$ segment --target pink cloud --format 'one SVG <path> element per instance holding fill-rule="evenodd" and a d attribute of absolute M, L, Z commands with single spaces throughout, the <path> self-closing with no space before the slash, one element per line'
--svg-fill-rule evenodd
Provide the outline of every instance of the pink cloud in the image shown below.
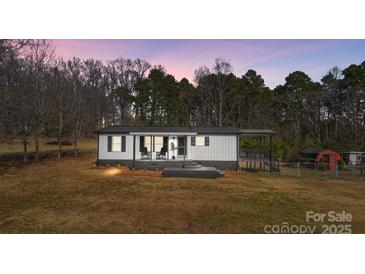
<path fill-rule="evenodd" d="M 141 58 L 147 60 L 153 65 L 163 65 L 169 73 L 173 75 L 179 80 L 184 77 L 188 78 L 192 83 L 195 69 L 201 66 L 213 67 L 215 58 L 220 57 L 230 61 L 236 75 L 240 77 L 249 69 L 254 69 L 263 76 L 267 84 L 272 87 L 278 83 L 282 83 L 289 72 L 296 70 L 303 70 L 310 75 L 315 75 L 317 81 L 321 77 L 320 73 L 325 72 L 329 69 L 328 64 L 340 61 L 345 65 L 349 60 L 349 56 L 345 55 L 348 51 L 342 49 L 345 44 L 350 45 L 352 43 L 341 40 L 53 40 L 56 47 L 56 54 L 60 55 L 67 59 L 76 56 L 82 59 L 92 58 L 104 61 L 120 57 L 127 58 Z M 333 60 L 326 56 L 331 49 Z M 354 56 L 354 63 L 359 56 Z M 344 54 L 341 59 L 338 53 Z M 362 48 L 359 43 L 358 49 Z"/>
<path fill-rule="evenodd" d="M 250 44 L 237 43 L 237 41 L 223 40 L 215 42 L 213 47 L 208 44 L 203 44 L 197 45 L 193 43 L 186 43 L 182 46 L 178 47 L 162 52 L 153 56 L 150 61 L 155 64 L 160 64 L 164 66 L 170 74 L 172 74 L 178 79 L 185 77 L 192 82 L 194 74 L 194 70 L 204 65 L 210 68 L 214 65 L 214 61 L 216 57 L 222 57 L 230 61 L 237 76 L 241 76 L 249 69 L 259 68 L 257 73 L 268 76 L 268 83 L 277 76 L 282 76 L 283 72 L 276 68 L 271 70 L 267 69 L 264 71 L 260 70 L 260 65 L 278 58 L 282 58 L 314 50 L 324 47 L 326 45 L 309 45 L 304 43 L 300 45 L 277 48 L 273 48 L 264 44 L 258 45 L 254 43 Z"/>
<path fill-rule="evenodd" d="M 76 56 L 81 59 L 85 59 L 92 58 L 101 60 L 105 61 L 106 60 L 115 58 L 124 55 L 132 55 L 134 48 L 132 43 L 118 43 L 118 40 L 81 40 L 68 39 L 64 40 L 53 40 L 53 43 L 56 47 L 56 54 L 66 59 L 71 58 Z"/>

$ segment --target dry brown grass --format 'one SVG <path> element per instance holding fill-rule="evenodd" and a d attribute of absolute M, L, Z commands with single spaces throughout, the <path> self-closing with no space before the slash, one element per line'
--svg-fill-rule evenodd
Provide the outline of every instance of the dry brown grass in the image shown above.
<path fill-rule="evenodd" d="M 133 171 L 123 167 L 98 168 L 93 165 L 95 158 L 89 153 L 84 153 L 79 157 L 69 157 L 59 160 L 45 160 L 39 163 L 30 163 L 25 166 L 15 167 L 9 170 L 4 176 L 0 176 L 0 232 L 5 233 L 264 233 L 263 227 L 267 224 L 279 224 L 286 221 L 292 224 L 305 224 L 305 211 L 310 210 L 318 212 L 326 212 L 333 210 L 340 212 L 344 210 L 353 214 L 353 232 L 365 233 L 365 181 L 356 181 L 309 179 L 267 174 L 253 174 L 229 172 L 222 178 L 216 180 L 200 179 L 166 178 L 161 177 L 161 173 L 156 171 Z"/>

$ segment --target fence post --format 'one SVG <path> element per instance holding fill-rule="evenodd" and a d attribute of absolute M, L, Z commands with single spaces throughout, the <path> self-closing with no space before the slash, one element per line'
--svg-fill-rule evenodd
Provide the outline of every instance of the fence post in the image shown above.
<path fill-rule="evenodd" d="M 269 140 L 269 173 L 272 173 L 272 135 L 270 135 Z"/>
<path fill-rule="evenodd" d="M 319 163 L 315 162 L 315 176 L 319 175 L 318 174 L 318 164 Z"/>
<path fill-rule="evenodd" d="M 336 180 L 338 177 L 338 162 L 336 162 L 335 176 Z"/>
<path fill-rule="evenodd" d="M 297 177 L 300 177 L 300 162 L 297 162 L 296 167 L 297 165 Z"/>

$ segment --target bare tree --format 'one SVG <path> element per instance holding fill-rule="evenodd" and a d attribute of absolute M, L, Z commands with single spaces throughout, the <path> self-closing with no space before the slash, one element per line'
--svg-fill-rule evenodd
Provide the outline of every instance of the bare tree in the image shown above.
<path fill-rule="evenodd" d="M 32 76 L 31 83 L 29 83 L 29 87 L 32 91 L 32 95 L 33 99 L 29 102 L 32 106 L 33 112 L 32 119 L 33 123 L 32 125 L 34 133 L 35 149 L 35 160 L 38 161 L 40 154 L 40 138 L 43 120 L 45 113 L 47 105 L 46 104 L 47 89 L 46 85 L 44 81 L 44 77 L 47 70 L 54 60 L 54 48 L 50 40 L 31 40 L 28 46 L 27 50 L 24 54 Z"/>
<path fill-rule="evenodd" d="M 58 129 L 57 133 L 58 143 L 58 158 L 62 158 L 62 145 L 64 134 L 64 127 L 69 124 L 71 120 L 75 117 L 75 109 L 74 105 L 78 101 L 73 100 L 72 91 L 72 82 L 69 71 L 67 68 L 67 65 L 62 59 L 57 61 L 51 72 L 52 81 L 52 85 L 51 94 L 54 95 L 51 103 L 54 107 L 51 109 L 56 112 L 58 117 Z"/>
<path fill-rule="evenodd" d="M 4 127 L 8 127 L 7 132 L 10 128 L 14 136 L 20 134 L 23 138 L 24 161 L 28 161 L 27 148 L 27 137 L 29 134 L 29 126 L 30 120 L 29 109 L 29 105 L 23 101 L 30 99 L 25 89 L 27 77 L 24 68 L 24 61 L 19 58 L 30 41 L 28 40 L 0 40 L 0 126 L 0 133 L 4 131 Z"/>
<path fill-rule="evenodd" d="M 218 126 L 223 126 L 223 107 L 225 102 L 226 96 L 226 94 L 228 94 L 227 88 L 230 82 L 228 75 L 233 72 L 232 71 L 232 67 L 229 62 L 221 58 L 217 58 L 215 61 L 215 65 L 213 69 L 217 76 L 217 81 L 216 86 L 218 94 L 218 104 L 217 102 L 218 108 L 217 112 L 218 116 L 217 118 L 218 122 Z"/>
<path fill-rule="evenodd" d="M 78 156 L 78 138 L 81 133 L 81 124 L 82 112 L 81 108 L 83 103 L 82 88 L 83 83 L 82 74 L 82 65 L 81 60 L 77 58 L 73 58 L 67 62 L 67 67 L 69 71 L 70 75 L 71 82 L 73 94 L 73 105 L 72 103 L 73 109 L 72 111 L 73 115 L 73 136 L 74 156 Z"/>
<path fill-rule="evenodd" d="M 214 80 L 211 76 L 210 70 L 205 66 L 204 66 L 194 71 L 194 81 L 198 88 L 201 107 L 200 115 L 199 124 L 205 124 L 211 126 L 212 124 L 212 115 L 214 111 L 213 106 L 214 106 L 213 101 L 213 91 L 215 87 L 214 84 Z"/>
<path fill-rule="evenodd" d="M 206 66 L 201 67 L 197 70 L 195 70 L 195 74 L 194 81 L 196 82 L 198 90 L 200 94 L 203 116 L 203 121 L 207 122 L 210 125 L 223 126 L 224 116 L 225 116 L 223 112 L 225 102 L 226 102 L 228 91 L 228 87 L 231 82 L 233 78 L 228 76 L 232 73 L 232 67 L 229 62 L 221 58 L 217 58 L 215 61 L 215 64 L 211 72 Z"/>

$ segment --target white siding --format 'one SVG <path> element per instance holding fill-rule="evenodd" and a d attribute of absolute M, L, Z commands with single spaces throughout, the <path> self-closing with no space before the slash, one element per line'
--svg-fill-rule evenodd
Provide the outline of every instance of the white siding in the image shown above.
<path fill-rule="evenodd" d="M 195 160 L 230 161 L 237 161 L 237 135 L 198 135 L 201 136 L 209 136 L 209 146 L 191 146 L 191 136 L 187 136 L 187 159 Z M 99 134 L 99 159 L 106 160 L 133 160 L 133 135 L 126 135 L 126 152 L 108 152 L 107 142 L 108 136 L 121 136 L 124 134 Z M 136 150 L 136 159 L 140 159 L 141 156 L 139 150 L 139 146 L 140 136 L 136 136 L 136 142 L 135 146 Z M 171 135 L 168 142 L 169 149 L 169 159 L 172 159 L 171 143 L 173 140 Z M 174 141 L 177 147 L 177 135 Z M 177 150 L 175 150 L 175 157 L 177 154 Z"/>
<path fill-rule="evenodd" d="M 233 135 L 196 135 L 199 136 L 209 136 L 209 146 L 191 146 L 191 137 L 187 137 L 188 149 L 187 147 L 188 154 L 188 158 L 194 160 L 201 160 L 224 161 L 237 161 L 237 136 Z"/>
<path fill-rule="evenodd" d="M 108 152 L 108 146 L 107 144 L 108 136 L 121 136 L 124 134 L 111 134 L 101 135 L 100 133 L 99 138 L 99 159 L 122 160 L 133 160 L 133 136 L 129 135 L 123 135 L 126 136 L 126 151 L 124 152 Z M 137 146 L 137 137 L 136 139 L 136 148 Z M 139 146 L 139 141 L 138 144 Z"/>

